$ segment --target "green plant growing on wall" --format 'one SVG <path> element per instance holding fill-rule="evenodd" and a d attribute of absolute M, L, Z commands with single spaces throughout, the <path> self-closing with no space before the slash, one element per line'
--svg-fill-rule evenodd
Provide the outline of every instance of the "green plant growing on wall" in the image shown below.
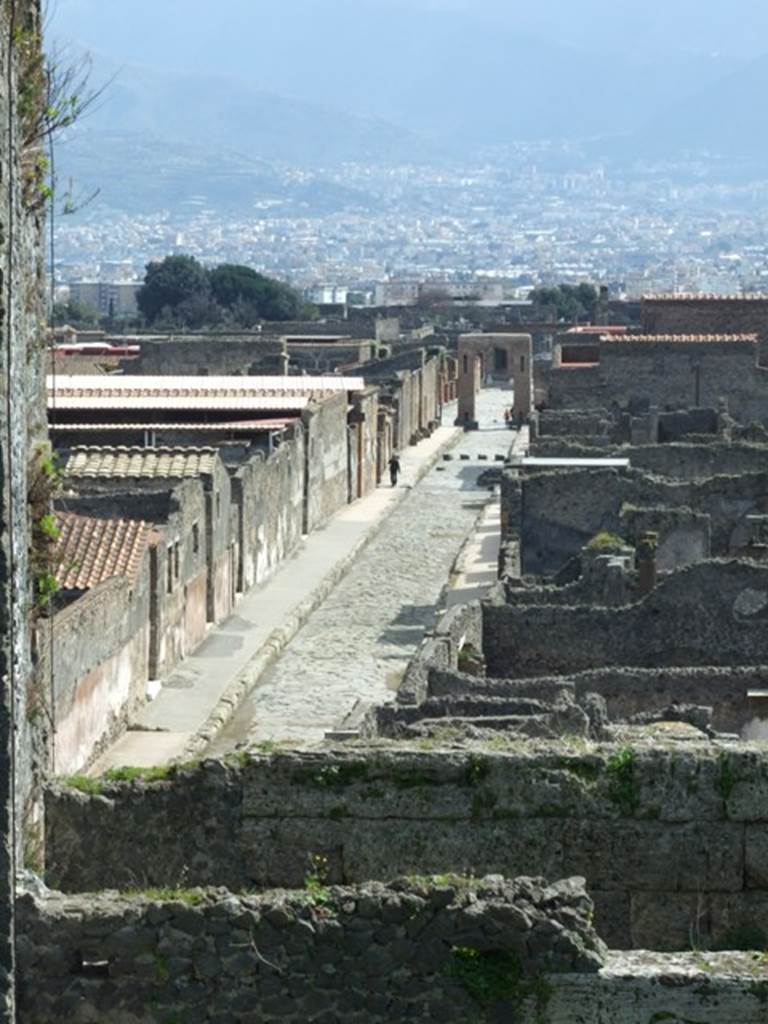
<path fill-rule="evenodd" d="M 447 973 L 464 987 L 473 1000 L 488 1013 L 499 1003 L 508 1003 L 513 1006 L 515 1020 L 525 1003 L 530 1000 L 534 1001 L 536 1021 L 543 1024 L 545 1012 L 552 994 L 551 986 L 543 976 L 526 974 L 518 957 L 510 951 L 480 951 L 472 947 L 452 947 Z"/>
<path fill-rule="evenodd" d="M 304 880 L 304 886 L 307 904 L 314 907 L 326 905 L 330 898 L 330 892 L 327 886 L 329 870 L 329 865 L 327 856 L 320 854 L 310 854 L 309 859 L 309 869 Z"/>
<path fill-rule="evenodd" d="M 618 552 L 628 545 L 620 536 L 604 530 L 597 533 L 586 545 L 588 550 L 607 553 Z"/>
<path fill-rule="evenodd" d="M 39 614 L 48 609 L 59 590 L 58 580 L 53 570 L 54 548 L 60 536 L 60 530 L 53 509 L 53 499 L 61 487 L 61 478 L 53 455 L 48 445 L 42 444 L 37 447 L 29 469 L 28 504 L 31 524 L 30 537 L 29 562 L 34 596 L 34 607 Z"/>
<path fill-rule="evenodd" d="M 77 58 L 62 50 L 44 51 L 41 32 L 36 25 L 24 24 L 16 27 L 13 34 L 12 47 L 16 62 L 17 78 L 16 106 L 20 127 L 20 158 L 23 200 L 27 210 L 33 213 L 43 209 L 54 196 L 54 183 L 52 179 L 52 140 L 57 133 L 75 124 L 101 97 L 109 82 L 96 89 L 91 84 L 92 63 L 88 55 Z M 74 204 L 70 194 L 69 204 Z"/>
<path fill-rule="evenodd" d="M 619 808 L 622 814 L 628 817 L 633 815 L 639 804 L 639 798 L 636 792 L 634 775 L 635 765 L 635 754 L 632 748 L 626 747 L 619 751 L 608 760 L 606 768 L 608 779 L 608 796 Z"/>
<path fill-rule="evenodd" d="M 717 790 L 723 799 L 727 801 L 730 797 L 737 782 L 736 776 L 731 759 L 727 751 L 723 751 L 719 754 L 718 761 L 718 773 L 716 781 Z"/>
<path fill-rule="evenodd" d="M 99 779 L 83 775 L 73 775 L 65 778 L 61 780 L 63 785 L 69 788 L 74 789 L 87 795 L 100 795 L 103 790 L 103 785 Z"/>

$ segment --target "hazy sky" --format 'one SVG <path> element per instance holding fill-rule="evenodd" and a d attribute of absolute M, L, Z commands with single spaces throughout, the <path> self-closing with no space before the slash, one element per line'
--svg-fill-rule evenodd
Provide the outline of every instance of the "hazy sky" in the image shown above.
<path fill-rule="evenodd" d="M 365 22 L 373 10 L 466 12 L 475 17 L 495 20 L 514 30 L 533 31 L 556 42 L 566 42 L 602 49 L 607 46 L 650 47 L 654 53 L 722 51 L 730 55 L 757 56 L 768 50 L 768 5 L 762 0 L 651 0 L 507 0 L 356 0 L 353 5 L 344 0 L 206 0 L 63 0 L 47 0 L 53 12 L 52 27 L 57 32 L 73 33 L 91 46 L 109 50 L 120 56 L 121 47 L 133 51 L 142 36 L 150 52 L 153 34 L 159 34 L 169 46 L 210 22 L 212 10 L 218 27 L 230 20 L 234 31 L 248 26 L 254 35 L 254 60 L 258 60 L 258 30 L 260 21 L 284 20 L 288 37 L 293 8 L 302 7 L 336 25 L 337 32 L 344 34 L 349 19 Z"/>
<path fill-rule="evenodd" d="M 230 76 L 239 80 L 222 94 L 249 100 L 240 123 L 245 125 L 257 91 L 363 118 L 376 118 L 435 139 L 492 142 L 505 138 L 589 138 L 630 131 L 672 110 L 688 119 L 693 111 L 714 106 L 722 82 L 732 108 L 753 108 L 765 89 L 766 71 L 755 74 L 745 63 L 768 52 L 768 2 L 761 0 L 659 0 L 427 0 L 50 0 L 49 39 L 67 37 L 110 63 L 96 67 L 95 79 L 105 81 L 116 67 L 122 69 L 105 102 L 105 117 L 118 126 L 131 122 L 163 133 L 179 104 L 189 107 L 198 119 L 219 117 L 206 100 L 216 89 L 205 77 Z M 156 77 L 164 72 L 175 78 L 171 93 L 163 94 Z M 741 76 L 729 92 L 728 78 Z"/>

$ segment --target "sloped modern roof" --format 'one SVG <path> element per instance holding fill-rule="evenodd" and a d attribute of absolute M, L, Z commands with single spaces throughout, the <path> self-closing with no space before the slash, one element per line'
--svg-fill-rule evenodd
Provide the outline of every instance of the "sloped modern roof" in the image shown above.
<path fill-rule="evenodd" d="M 152 527 L 144 521 L 94 518 L 71 513 L 58 513 L 57 522 L 60 533 L 54 549 L 54 573 L 61 590 L 87 590 L 113 577 L 124 577 L 135 581 L 141 566 L 141 561 L 150 539 Z"/>
<path fill-rule="evenodd" d="M 211 475 L 214 471 L 218 455 L 215 448 L 151 448 L 102 446 L 98 447 L 80 447 L 73 449 L 63 469 L 63 476 L 77 478 L 160 478 L 183 479 Z"/>

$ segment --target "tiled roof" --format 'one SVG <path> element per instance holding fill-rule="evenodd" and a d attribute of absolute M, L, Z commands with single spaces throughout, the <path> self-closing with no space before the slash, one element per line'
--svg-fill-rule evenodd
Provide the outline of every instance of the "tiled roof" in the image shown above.
<path fill-rule="evenodd" d="M 163 376 L 119 375 L 103 377 L 67 375 L 48 378 L 48 406 L 57 410 L 118 410 L 129 411 L 176 410 L 180 411 L 207 410 L 243 411 L 251 414 L 268 411 L 294 413 L 303 409 L 312 401 L 351 391 L 364 390 L 365 384 L 363 377 L 323 376 L 261 376 L 245 377 L 223 376 L 210 377 L 190 376 L 181 377 Z"/>
<path fill-rule="evenodd" d="M 94 433 L 116 431 L 183 431 L 203 433 L 230 432 L 252 432 L 278 430 L 300 421 L 295 417 L 280 417 L 272 419 L 247 420 L 217 423 L 163 423 L 126 422 L 118 423 L 49 424 L 49 431 L 66 433 L 87 432 Z"/>
<path fill-rule="evenodd" d="M 624 344 L 636 342 L 645 343 L 665 343 L 669 344 L 688 343 L 692 344 L 703 343 L 747 343 L 756 344 L 758 339 L 757 334 L 747 333 L 739 334 L 709 334 L 705 335 L 669 334 L 647 334 L 605 335 L 600 338 L 601 343 L 611 343 Z"/>
<path fill-rule="evenodd" d="M 753 302 L 768 302 L 768 295 L 756 293 L 736 294 L 690 293 L 671 294 L 667 293 L 652 293 L 642 296 L 642 301 L 665 302 L 688 302 L 707 301 L 740 302 L 746 301 Z"/>
<path fill-rule="evenodd" d="M 215 448 L 159 448 L 107 447 L 81 447 L 73 449 L 63 471 L 65 476 L 76 478 L 171 478 L 176 479 L 195 478 L 212 474 L 218 457 Z"/>
<path fill-rule="evenodd" d="M 104 519 L 93 518 L 70 513 L 59 513 L 56 518 L 60 533 L 54 551 L 54 573 L 61 590 L 87 590 L 108 579 L 120 576 L 135 580 L 150 538 L 151 526 L 143 521 Z"/>

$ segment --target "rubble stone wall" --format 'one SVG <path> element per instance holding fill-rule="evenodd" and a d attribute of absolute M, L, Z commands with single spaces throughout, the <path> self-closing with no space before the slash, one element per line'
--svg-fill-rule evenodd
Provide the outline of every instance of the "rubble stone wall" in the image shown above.
<path fill-rule="evenodd" d="M 50 658 L 53 657 L 53 706 L 55 733 L 52 743 L 52 771 L 56 774 L 71 774 L 83 768 L 98 748 L 116 735 L 145 700 L 149 660 L 149 610 L 150 606 L 148 557 L 135 585 L 125 578 L 108 579 L 56 614 L 53 621 L 46 619 L 37 625 L 38 664 L 43 678 L 50 679 Z M 42 716 L 44 711 L 37 707 L 35 714 Z"/>
<path fill-rule="evenodd" d="M 505 472 L 502 484 L 502 529 L 506 537 L 520 536 L 523 573 L 531 574 L 556 572 L 601 530 L 623 535 L 622 508 L 627 505 L 639 508 L 684 508 L 711 516 L 711 553 L 719 558 L 740 550 L 748 543 L 750 531 L 746 516 L 765 512 L 768 476 L 765 472 L 713 477 L 700 480 L 671 480 L 636 470 L 582 469 L 532 474 L 519 479 L 515 473 Z"/>
<path fill-rule="evenodd" d="M 711 561 L 697 563 L 662 577 L 654 590 L 636 603 L 619 607 L 515 605 L 498 602 L 483 605 L 483 645 L 489 676 L 516 678 L 557 675 L 610 666 L 662 667 L 758 665 L 768 663 L 768 566 L 748 561 Z"/>
<path fill-rule="evenodd" d="M 325 400 L 304 413 L 303 420 L 307 430 L 305 494 L 305 511 L 304 532 L 308 533 L 321 526 L 348 501 L 348 469 L 347 396 L 345 392 Z"/>
<path fill-rule="evenodd" d="M 539 878 L 470 880 L 452 877 L 439 881 L 411 879 L 387 886 L 375 883 L 355 888 L 331 888 L 319 881 L 298 892 L 235 897 L 224 891 L 204 894 L 187 891 L 126 899 L 114 895 L 23 897 L 19 908 L 19 1004 L 26 1024 L 97 1020 L 102 1024 L 167 1024 L 171 1020 L 207 1024 L 341 1022 L 375 1024 L 417 1019 L 461 1023 L 484 1018 L 481 987 L 496 966 L 497 992 L 490 992 L 500 1011 L 534 1021 L 550 1000 L 550 976 L 596 976 L 607 954 L 590 923 L 592 904 L 579 878 L 549 885 Z M 505 967 L 509 981 L 499 982 L 499 964 Z"/>
<path fill-rule="evenodd" d="M 243 593 L 267 579 L 284 559 L 294 551 L 301 540 L 303 521 L 305 433 L 301 426 L 296 426 L 284 440 L 278 449 L 267 456 L 261 453 L 254 456 L 237 472 L 232 481 L 233 499 L 240 509 L 239 523 L 240 531 L 239 543 L 240 561 L 238 572 L 237 589 Z"/>
<path fill-rule="evenodd" d="M 287 355 L 285 343 L 279 339 L 264 339 L 258 334 L 237 337 L 216 334 L 155 338 L 142 338 L 140 342 L 141 350 L 139 356 L 121 361 L 121 367 L 126 374 L 194 376 L 203 375 L 278 375 L 286 373 Z"/>
<path fill-rule="evenodd" d="M 617 341 L 601 343 L 599 366 L 552 368 L 548 398 L 553 409 L 595 410 L 613 405 L 624 408 L 651 404 L 665 410 L 704 406 L 716 408 L 720 398 L 727 396 L 732 409 L 738 409 L 741 418 L 763 421 L 768 417 L 768 376 L 763 368 L 757 366 L 757 348 L 753 342 L 692 342 L 678 343 Z"/>
<path fill-rule="evenodd" d="M 628 445 L 603 445 L 600 439 L 585 444 L 563 437 L 544 437 L 534 443 L 532 454 L 540 457 L 561 458 L 628 458 L 632 468 L 659 475 L 686 480 L 706 479 L 716 476 L 763 472 L 768 464 L 768 449 L 765 445 L 742 442 L 729 444 L 714 442 L 707 444 L 670 443 L 632 446 Z"/>
<path fill-rule="evenodd" d="M 97 795 L 60 787 L 48 791 L 46 807 L 48 882 L 67 891 L 217 884 L 239 891 L 268 886 L 302 886 L 317 855 L 324 857 L 329 882 L 351 883 L 410 874 L 441 873 L 583 875 L 597 906 L 596 929 L 612 948 L 690 949 L 692 927 L 704 942 L 732 949 L 740 934 L 764 928 L 768 913 L 768 756 L 751 744 L 692 744 L 620 749 L 609 745 L 579 752 L 565 745 L 525 751 L 482 753 L 380 749 L 356 752 L 292 753 L 208 763 L 152 783 L 105 784 Z"/>

